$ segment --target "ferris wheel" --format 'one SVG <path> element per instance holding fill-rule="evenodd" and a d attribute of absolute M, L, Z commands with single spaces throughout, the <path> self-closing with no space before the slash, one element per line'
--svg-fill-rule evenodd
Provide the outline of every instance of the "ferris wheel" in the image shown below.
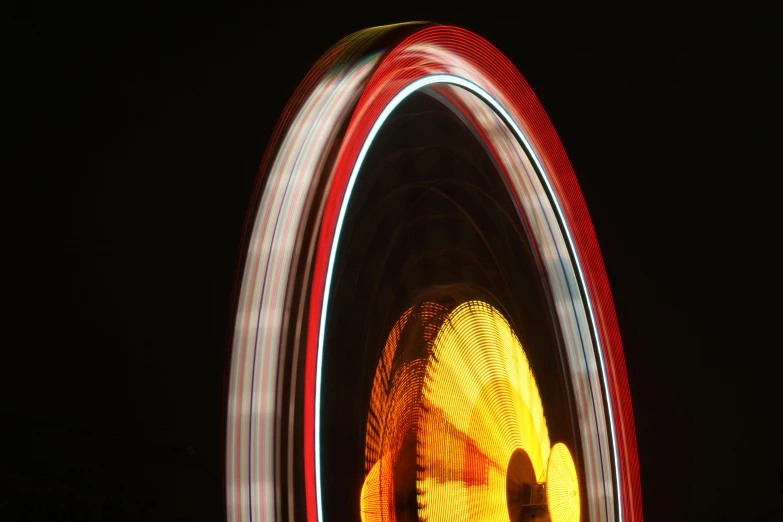
<path fill-rule="evenodd" d="M 265 157 L 246 226 L 246 246 L 238 283 L 229 380 L 226 437 L 226 504 L 230 521 L 477 521 L 481 520 L 642 521 L 641 495 L 633 415 L 621 342 L 610 290 L 590 218 L 567 156 L 541 105 L 515 67 L 491 44 L 467 30 L 423 22 L 364 29 L 340 41 L 315 64 L 285 108 Z"/>

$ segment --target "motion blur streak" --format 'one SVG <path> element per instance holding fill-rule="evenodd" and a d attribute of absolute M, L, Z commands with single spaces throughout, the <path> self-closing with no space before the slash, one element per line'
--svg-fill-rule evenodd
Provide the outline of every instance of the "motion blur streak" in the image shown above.
<path fill-rule="evenodd" d="M 520 447 L 530 457 L 537 479 L 543 482 L 550 445 L 548 432 L 538 388 L 523 348 L 506 320 L 496 309 L 485 303 L 474 301 L 457 306 L 444 323 L 435 340 L 424 386 L 424 408 L 419 435 L 419 463 L 421 470 L 417 478 L 417 488 L 420 492 L 420 518 L 436 522 L 458 522 L 508 520 L 508 502 L 506 496 L 506 473 L 512 454 Z"/>
<path fill-rule="evenodd" d="M 413 24 L 367 29 L 342 40 L 313 67 L 286 108 L 264 158 L 246 226 L 246 255 L 243 259 L 232 348 L 226 434 L 226 487 L 228 520 L 295 520 L 294 498 L 303 498 L 303 513 L 310 522 L 322 521 L 319 431 L 320 357 L 329 347 L 323 345 L 332 269 L 342 222 L 363 156 L 382 122 L 400 99 L 416 88 L 446 102 L 474 130 L 498 166 L 530 239 L 562 342 L 561 353 L 573 393 L 580 441 L 573 460 L 584 481 L 583 511 L 590 520 L 643 520 L 634 421 L 624 359 L 611 293 L 593 228 L 573 171 L 555 131 L 533 92 L 510 62 L 488 42 L 466 30 L 445 26 Z M 302 426 L 286 408 L 301 408 Z M 304 444 L 294 447 L 294 429 Z M 531 462 L 544 462 L 533 451 Z M 421 370 L 410 367 L 411 376 Z"/>
<path fill-rule="evenodd" d="M 417 439 L 422 413 L 422 389 L 433 342 L 439 327 L 446 317 L 447 310 L 440 305 L 425 302 L 406 311 L 391 330 L 380 358 L 373 381 L 365 447 L 365 469 L 367 474 L 361 494 L 360 512 L 363 522 L 397 521 L 396 499 L 409 500 L 413 520 L 418 520 L 416 494 Z"/>
<path fill-rule="evenodd" d="M 277 155 L 270 169 L 253 227 L 239 296 L 232 356 L 226 450 L 227 505 L 229 520 L 275 520 L 273 478 L 276 381 L 288 280 L 303 216 L 308 214 L 314 180 L 324 159 L 319 153 L 327 151 L 338 138 L 339 120 L 360 95 L 360 87 L 377 59 L 371 56 L 359 62 L 334 69 L 316 85 L 297 113 L 292 118 Z"/>
<path fill-rule="evenodd" d="M 569 255 L 571 240 L 557 200 L 553 200 L 549 183 L 539 175 L 542 168 L 524 135 L 505 108 L 480 86 L 464 78 L 445 74 L 422 76 L 403 87 L 383 108 L 369 132 L 357 156 L 338 212 L 329 256 L 326 260 L 324 290 L 318 326 L 314 414 L 316 427 L 320 425 L 320 371 L 326 322 L 329 309 L 329 295 L 334 262 L 344 218 L 353 188 L 368 150 L 379 130 L 396 107 L 411 93 L 429 86 L 459 88 L 477 101 L 461 99 L 463 107 L 470 108 L 480 135 L 491 138 L 486 144 L 504 173 L 513 173 L 505 179 L 515 197 L 531 238 L 538 250 L 539 266 L 550 293 L 560 326 L 568 369 L 577 400 L 578 424 L 584 449 L 583 460 L 587 492 L 592 513 L 596 520 L 614 520 L 618 493 L 612 485 L 612 468 L 613 441 L 611 437 L 613 420 L 606 411 L 600 397 L 606 397 L 610 407 L 608 391 L 604 392 L 602 377 L 604 363 L 600 347 L 593 344 L 593 337 L 590 332 L 594 319 L 580 292 L 581 268 L 573 264 Z M 317 512 L 321 521 L 320 447 L 319 433 L 315 430 L 315 483 Z M 452 99 L 462 97 L 452 94 Z"/>
<path fill-rule="evenodd" d="M 405 312 L 389 335 L 375 374 L 368 418 L 365 455 L 366 478 L 361 496 L 361 515 L 364 522 L 408 520 L 461 521 L 503 520 L 508 514 L 506 473 L 512 453 L 521 448 L 530 456 L 537 480 L 544 481 L 550 444 L 542 403 L 533 373 L 521 344 L 504 317 L 488 303 L 469 301 L 447 314 L 443 306 L 425 302 Z"/>

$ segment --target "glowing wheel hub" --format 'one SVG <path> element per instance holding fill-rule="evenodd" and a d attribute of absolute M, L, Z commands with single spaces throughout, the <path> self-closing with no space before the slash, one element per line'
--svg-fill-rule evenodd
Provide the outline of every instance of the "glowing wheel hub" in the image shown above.
<path fill-rule="evenodd" d="M 365 451 L 366 477 L 361 496 L 362 521 L 409 520 L 453 521 L 500 520 L 507 515 L 511 521 L 548 516 L 548 505 L 555 521 L 570 522 L 579 520 L 579 494 L 576 468 L 565 444 L 557 443 L 551 453 L 547 425 L 537 384 L 522 345 L 501 313 L 485 302 L 473 301 L 462 304 L 450 313 L 440 306 L 429 302 L 404 312 L 388 337 L 376 371 L 368 420 Z M 545 492 L 547 479 L 552 481 L 551 494 Z"/>

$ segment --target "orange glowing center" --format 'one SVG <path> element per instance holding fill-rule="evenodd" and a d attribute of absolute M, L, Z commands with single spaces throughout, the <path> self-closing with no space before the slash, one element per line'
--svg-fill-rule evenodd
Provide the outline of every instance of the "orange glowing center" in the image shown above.
<path fill-rule="evenodd" d="M 524 349 L 503 315 L 486 302 L 470 301 L 449 312 L 435 303 L 424 303 L 405 312 L 390 333 L 380 359 L 373 384 L 365 448 L 366 477 L 361 494 L 361 514 L 363 522 L 406 521 L 454 522 L 507 520 L 526 503 L 540 490 L 542 507 L 545 480 L 551 519 L 557 522 L 578 521 L 579 498 L 576 468 L 564 444 L 551 445 L 539 390 Z M 526 501 L 516 500 L 522 491 L 513 484 L 526 485 Z"/>

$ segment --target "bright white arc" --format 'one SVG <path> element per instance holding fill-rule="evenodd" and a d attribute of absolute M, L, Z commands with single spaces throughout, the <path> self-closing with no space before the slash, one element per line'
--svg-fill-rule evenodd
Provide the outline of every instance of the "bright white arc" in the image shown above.
<path fill-rule="evenodd" d="M 616 434 L 613 418 L 611 401 L 600 339 L 595 327 L 596 323 L 590 294 L 586 290 L 585 279 L 570 231 L 559 202 L 552 188 L 543 166 L 522 131 L 510 115 L 489 93 L 473 82 L 458 76 L 446 74 L 437 74 L 423 77 L 407 85 L 385 107 L 372 127 L 358 155 L 344 194 L 333 237 L 327 268 L 319 328 L 315 391 L 315 477 L 318 522 L 324 522 L 322 507 L 320 451 L 320 412 L 323 346 L 333 268 L 345 215 L 357 177 L 367 153 L 377 134 L 389 116 L 402 101 L 417 90 L 435 84 L 446 84 L 459 86 L 475 94 L 494 109 L 511 129 L 535 164 L 543 179 L 549 196 L 554 203 L 558 219 L 566 235 L 569 249 L 573 254 L 579 276 L 579 283 L 584 292 L 594 338 L 597 344 L 605 396 L 607 404 L 612 439 L 610 444 L 614 454 L 614 463 L 617 480 L 615 490 L 618 501 L 618 520 L 623 521 L 621 490 L 619 486 L 621 482 L 616 443 Z"/>

